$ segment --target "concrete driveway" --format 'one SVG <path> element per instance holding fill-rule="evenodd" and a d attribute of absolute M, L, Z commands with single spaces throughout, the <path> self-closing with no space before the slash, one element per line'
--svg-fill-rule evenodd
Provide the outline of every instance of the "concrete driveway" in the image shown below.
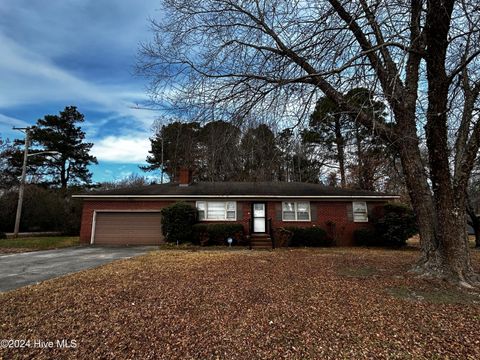
<path fill-rule="evenodd" d="M 43 251 L 22 253 L 5 255 L 0 255 L 0 292 L 3 292 L 57 277 L 82 270 L 93 268 L 111 262 L 115 260 L 128 258 L 144 254 L 158 247 L 153 246 L 144 246 L 140 247 L 117 247 L 113 248 L 101 247 L 80 247 Z"/>

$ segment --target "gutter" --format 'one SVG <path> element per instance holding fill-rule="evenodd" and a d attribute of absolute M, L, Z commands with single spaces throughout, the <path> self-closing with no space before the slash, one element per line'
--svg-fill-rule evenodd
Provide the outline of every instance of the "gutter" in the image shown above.
<path fill-rule="evenodd" d="M 352 195 L 345 196 L 325 195 L 299 196 L 266 195 L 217 195 L 211 194 L 213 195 L 72 195 L 73 198 L 82 198 L 87 200 L 102 199 L 157 199 L 167 199 L 171 200 L 180 199 L 205 199 L 216 198 L 239 199 L 340 199 L 344 200 L 361 199 L 397 199 L 401 197 L 397 195 L 360 195 L 356 196 Z"/>

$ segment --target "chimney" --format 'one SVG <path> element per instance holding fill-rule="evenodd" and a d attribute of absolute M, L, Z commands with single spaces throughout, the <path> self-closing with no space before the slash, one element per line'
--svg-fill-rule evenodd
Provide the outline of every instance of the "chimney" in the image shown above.
<path fill-rule="evenodd" d="M 179 186 L 184 187 L 188 186 L 191 184 L 192 180 L 192 170 L 189 169 L 185 167 L 181 167 L 179 170 Z"/>

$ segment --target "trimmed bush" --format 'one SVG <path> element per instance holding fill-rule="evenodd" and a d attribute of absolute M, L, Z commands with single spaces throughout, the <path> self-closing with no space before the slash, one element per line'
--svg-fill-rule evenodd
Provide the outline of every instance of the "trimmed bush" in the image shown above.
<path fill-rule="evenodd" d="M 405 245 L 408 238 L 414 235 L 418 232 L 416 217 L 412 209 L 403 204 L 389 203 L 384 206 L 383 211 L 383 216 L 373 219 L 375 227 L 379 237 L 382 239 L 382 245 L 392 247 L 400 247 Z"/>
<path fill-rule="evenodd" d="M 332 246 L 334 242 L 332 238 L 328 237 L 326 231 L 321 228 L 317 227 L 309 227 L 305 228 L 297 227 L 289 227 L 285 229 L 287 230 L 293 233 L 293 234 L 290 240 L 289 246 L 298 247 L 298 246 L 317 247 L 327 247 Z"/>
<path fill-rule="evenodd" d="M 227 238 L 231 237 L 233 241 L 232 245 L 245 245 L 244 232 L 243 225 L 239 224 L 208 224 L 203 223 L 199 224 L 195 224 L 193 227 L 193 238 L 195 243 L 203 246 L 208 245 L 223 245 L 227 244 Z"/>
<path fill-rule="evenodd" d="M 189 204 L 182 202 L 178 202 L 161 210 L 162 218 L 162 231 L 165 237 L 166 242 L 181 243 L 193 241 L 193 225 L 195 224 L 197 216 L 197 209 Z"/>
<path fill-rule="evenodd" d="M 6 239 L 7 237 L 5 232 L 0 231 L 0 239 Z"/>
<path fill-rule="evenodd" d="M 275 247 L 287 247 L 289 244 L 293 236 L 293 232 L 282 227 L 280 228 L 275 228 L 273 236 L 275 244 Z"/>
<path fill-rule="evenodd" d="M 360 246 L 382 246 L 382 240 L 378 235 L 375 229 L 371 229 L 365 228 L 363 229 L 358 229 L 354 231 L 353 236 L 355 245 Z"/>
<path fill-rule="evenodd" d="M 390 203 L 380 207 L 376 208 L 371 217 L 374 227 L 373 229 L 359 229 L 354 232 L 354 240 L 356 245 L 365 246 L 398 247 L 404 246 L 408 238 L 416 234 L 417 230 L 416 218 L 412 210 L 406 205 L 394 203 Z"/>

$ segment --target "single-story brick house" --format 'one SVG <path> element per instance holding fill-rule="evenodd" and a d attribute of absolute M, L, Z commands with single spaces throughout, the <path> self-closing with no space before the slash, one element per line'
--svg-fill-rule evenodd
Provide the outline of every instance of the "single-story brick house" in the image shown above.
<path fill-rule="evenodd" d="M 233 222 L 243 224 L 245 234 L 259 237 L 271 235 L 272 229 L 295 226 L 302 227 L 319 226 L 329 232 L 333 231 L 338 246 L 353 246 L 353 234 L 354 230 L 371 226 L 369 215 L 374 208 L 399 198 L 395 195 L 368 191 L 334 188 L 316 184 L 292 182 L 208 182 L 191 183 L 191 172 L 182 171 L 179 183 L 156 184 L 137 188 L 116 189 L 107 191 L 98 191 L 75 196 L 83 199 L 83 210 L 81 224 L 80 240 L 81 244 L 106 245 L 136 245 L 159 244 L 164 241 L 161 229 L 161 209 L 178 201 L 184 201 L 197 207 L 200 222 Z"/>

